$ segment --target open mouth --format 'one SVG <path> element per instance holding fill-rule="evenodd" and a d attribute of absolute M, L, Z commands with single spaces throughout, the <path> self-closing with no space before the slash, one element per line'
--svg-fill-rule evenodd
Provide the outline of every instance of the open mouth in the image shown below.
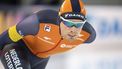
<path fill-rule="evenodd" d="M 67 34 L 69 35 L 68 36 L 73 37 L 77 36 L 75 35 Z"/>

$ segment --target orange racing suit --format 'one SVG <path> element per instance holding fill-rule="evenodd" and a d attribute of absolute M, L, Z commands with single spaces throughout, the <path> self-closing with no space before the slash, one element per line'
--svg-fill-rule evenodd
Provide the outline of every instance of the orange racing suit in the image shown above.
<path fill-rule="evenodd" d="M 82 29 L 80 37 L 78 37 L 75 41 L 71 42 L 61 37 L 60 31 L 60 27 L 59 25 L 61 21 L 60 20 L 59 15 L 58 17 L 58 12 L 53 10 L 45 10 L 41 11 L 34 13 L 21 21 L 17 24 L 12 27 L 11 27 L 2 34 L 0 36 L 0 48 L 2 49 L 5 44 L 10 43 L 17 43 L 19 41 L 24 41 L 25 44 L 33 54 L 41 58 L 46 58 L 54 54 L 61 53 L 67 51 L 80 45 L 81 44 L 85 43 L 89 43 L 93 41 L 94 41 L 95 37 L 96 37 L 96 33 L 92 26 L 87 22 L 85 24 Z"/>

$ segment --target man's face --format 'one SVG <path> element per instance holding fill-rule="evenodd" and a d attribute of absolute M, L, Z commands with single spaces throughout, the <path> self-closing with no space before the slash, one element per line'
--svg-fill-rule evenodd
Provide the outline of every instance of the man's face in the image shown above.
<path fill-rule="evenodd" d="M 66 39 L 72 41 L 79 37 L 81 31 L 83 26 L 80 25 L 83 25 L 78 23 L 83 22 L 81 20 L 77 19 L 69 19 L 67 20 L 72 21 L 72 24 L 68 25 L 65 24 L 63 20 L 60 24 L 61 34 L 61 36 Z M 74 25 L 73 26 L 73 24 L 74 24 Z M 78 27 L 78 25 L 79 25 L 79 26 Z M 71 27 L 70 28 L 70 26 L 71 26 Z"/>

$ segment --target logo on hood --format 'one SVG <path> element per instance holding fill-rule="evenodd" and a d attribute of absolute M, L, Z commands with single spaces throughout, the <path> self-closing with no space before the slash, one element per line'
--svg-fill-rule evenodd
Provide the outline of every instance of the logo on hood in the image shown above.
<path fill-rule="evenodd" d="M 66 15 L 65 13 L 65 18 L 69 17 L 73 17 L 84 18 L 84 16 L 80 14 L 73 14 L 67 13 Z"/>

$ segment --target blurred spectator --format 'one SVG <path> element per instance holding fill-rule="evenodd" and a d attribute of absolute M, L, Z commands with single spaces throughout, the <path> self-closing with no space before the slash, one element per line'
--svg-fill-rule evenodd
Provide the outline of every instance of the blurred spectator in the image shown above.
<path fill-rule="evenodd" d="M 54 5 L 58 5 L 59 4 L 61 0 L 35 0 L 34 3 L 35 4 L 43 4 Z"/>
<path fill-rule="evenodd" d="M 20 0 L 1 0 L 0 3 L 0 5 L 20 5 L 21 1 L 20 3 Z"/>

